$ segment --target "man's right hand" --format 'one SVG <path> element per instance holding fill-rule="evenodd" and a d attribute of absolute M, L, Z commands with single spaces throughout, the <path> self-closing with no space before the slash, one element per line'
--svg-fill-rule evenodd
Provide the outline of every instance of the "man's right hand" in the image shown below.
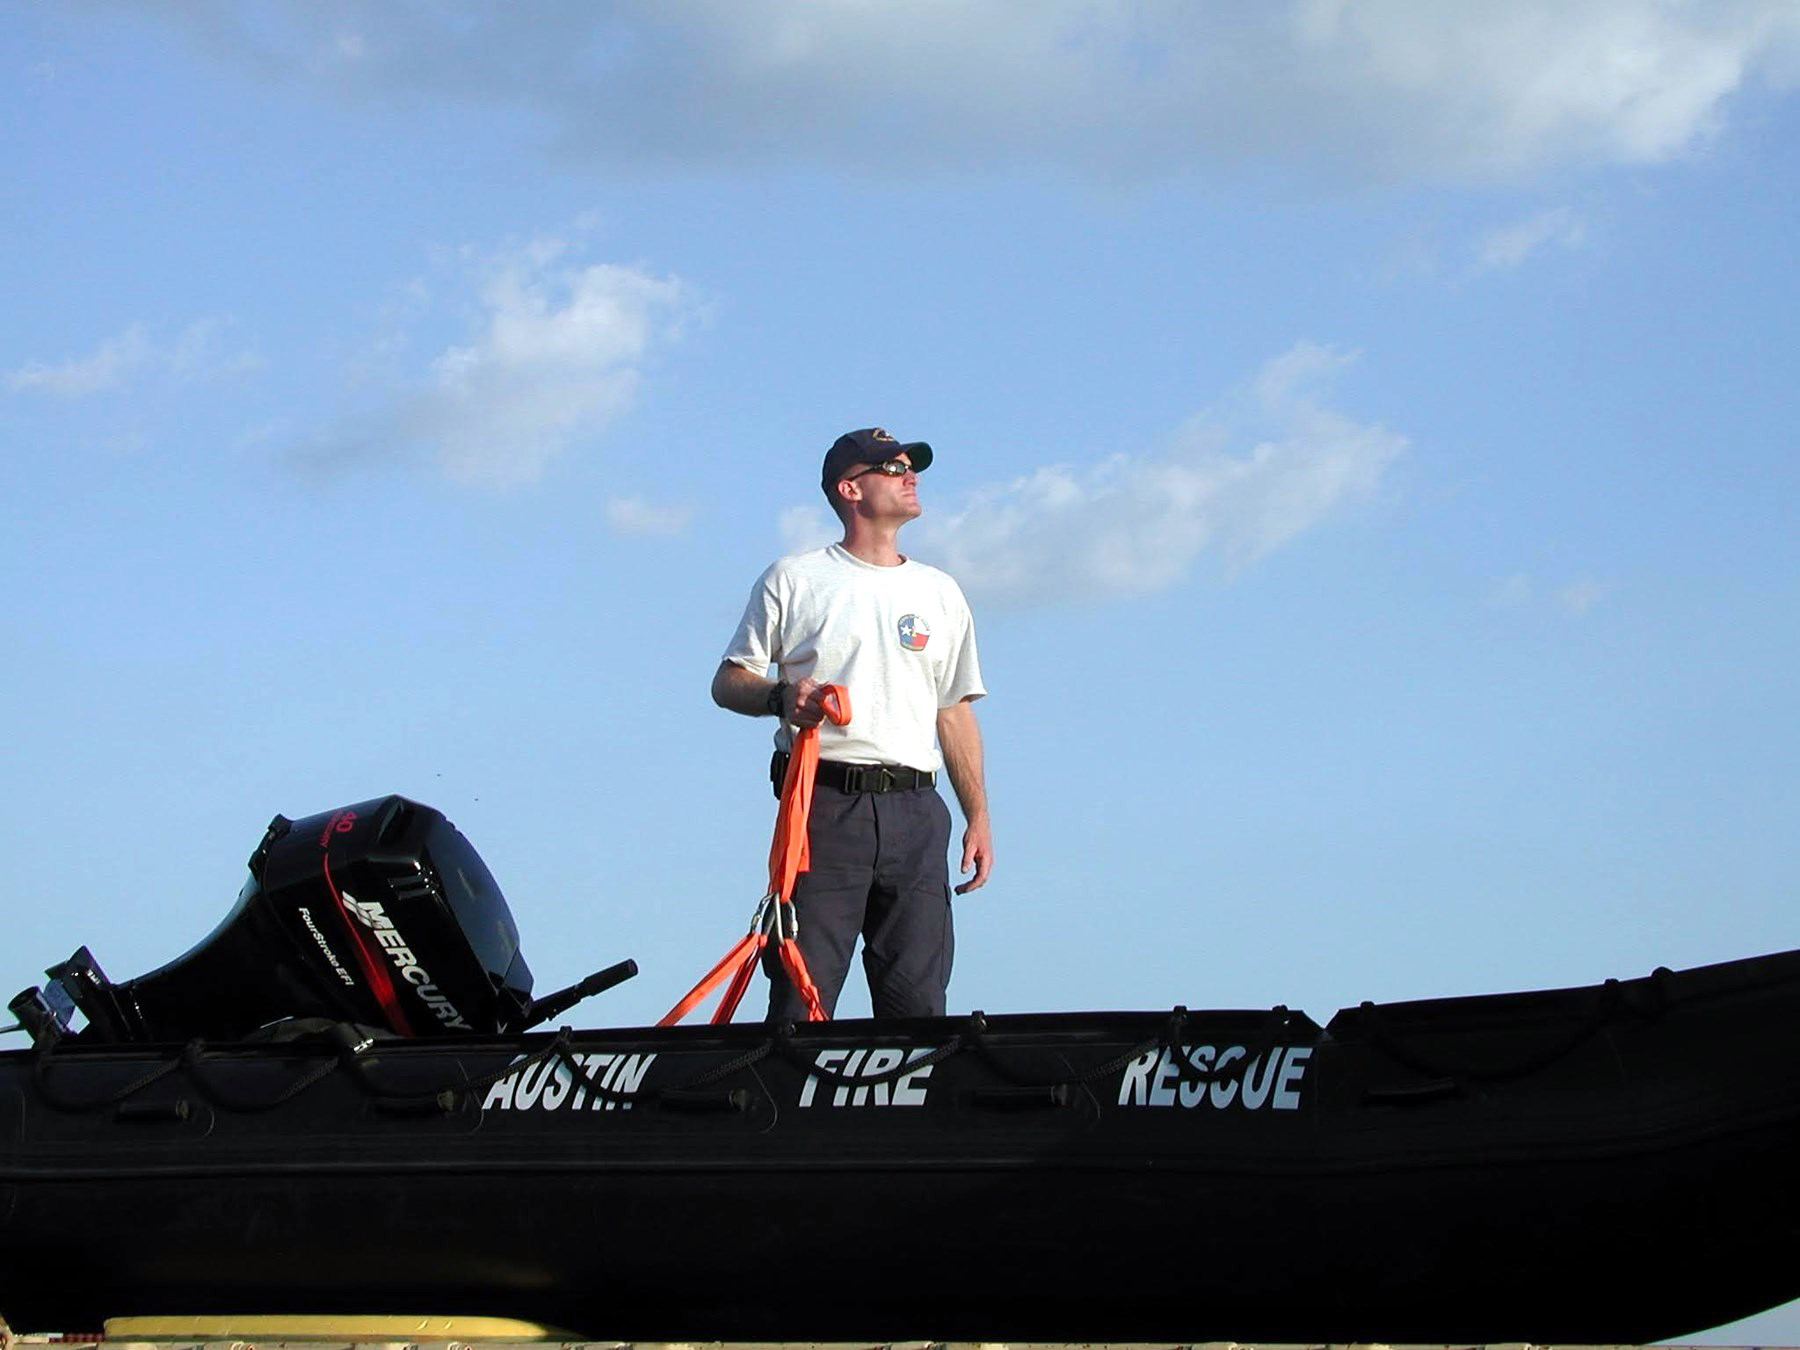
<path fill-rule="evenodd" d="M 808 676 L 789 686 L 784 696 L 787 721 L 801 729 L 819 725 L 825 715 L 819 696 L 825 685 Z"/>

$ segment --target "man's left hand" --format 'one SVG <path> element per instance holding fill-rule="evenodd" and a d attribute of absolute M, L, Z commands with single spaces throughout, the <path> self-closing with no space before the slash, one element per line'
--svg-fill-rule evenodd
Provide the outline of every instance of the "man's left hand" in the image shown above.
<path fill-rule="evenodd" d="M 964 833 L 962 858 L 959 870 L 965 874 L 973 872 L 972 878 L 954 887 L 956 895 L 967 894 L 985 885 L 992 867 L 993 853 L 990 827 L 985 820 L 978 823 L 970 823 Z"/>

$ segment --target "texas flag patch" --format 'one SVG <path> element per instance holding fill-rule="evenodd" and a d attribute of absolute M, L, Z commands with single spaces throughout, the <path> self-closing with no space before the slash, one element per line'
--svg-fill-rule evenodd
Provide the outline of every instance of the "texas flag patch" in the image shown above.
<path fill-rule="evenodd" d="M 901 645 L 906 650 L 916 652 L 924 650 L 930 637 L 930 630 L 926 621 L 918 615 L 908 614 L 900 619 L 898 626 L 898 633 Z"/>

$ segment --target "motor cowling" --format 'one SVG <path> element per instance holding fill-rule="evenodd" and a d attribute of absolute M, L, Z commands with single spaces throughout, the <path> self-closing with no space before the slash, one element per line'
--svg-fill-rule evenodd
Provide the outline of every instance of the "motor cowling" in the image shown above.
<path fill-rule="evenodd" d="M 498 885 L 472 846 L 439 811 L 399 796 L 389 796 L 292 821 L 277 815 L 249 861 L 251 876 L 232 911 L 207 938 L 177 960 L 133 980 L 112 985 L 85 949 L 50 971 L 51 985 L 86 1016 L 83 1040 L 168 1041 L 241 1038 L 282 1019 L 316 1017 L 351 1022 L 409 1037 L 503 1033 L 527 1025 L 533 977 L 520 953 L 517 927 Z"/>

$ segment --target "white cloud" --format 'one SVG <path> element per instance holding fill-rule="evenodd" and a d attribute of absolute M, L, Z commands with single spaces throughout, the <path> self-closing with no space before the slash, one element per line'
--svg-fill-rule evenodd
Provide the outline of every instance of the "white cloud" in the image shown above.
<path fill-rule="evenodd" d="M 1508 269 L 1517 267 L 1542 248 L 1552 246 L 1567 249 L 1579 248 L 1587 239 L 1586 223 L 1570 208 L 1562 207 L 1545 210 L 1513 224 L 1489 231 L 1477 242 L 1475 251 L 1478 267 L 1483 270 Z"/>
<path fill-rule="evenodd" d="M 1560 589 L 1557 595 L 1558 602 L 1571 614 L 1580 616 L 1607 598 L 1614 589 L 1610 584 L 1584 578 Z"/>
<path fill-rule="evenodd" d="M 672 536 L 683 533 L 691 522 L 692 510 L 684 506 L 658 506 L 634 496 L 610 499 L 606 507 L 607 524 L 615 533 L 636 536 Z"/>
<path fill-rule="evenodd" d="M 1532 579 L 1528 573 L 1519 572 L 1511 575 L 1495 586 L 1489 597 L 1489 606 L 1499 609 L 1517 609 L 1529 604 L 1533 600 L 1534 588 Z"/>
<path fill-rule="evenodd" d="M 1609 597 L 1615 588 L 1612 584 L 1585 577 L 1556 588 L 1552 594 L 1556 605 L 1572 616 L 1580 617 Z M 1509 576 L 1494 588 L 1489 597 L 1490 606 L 1497 609 L 1523 609 L 1536 603 L 1539 592 L 1538 582 L 1529 573 L 1519 572 Z"/>
<path fill-rule="evenodd" d="M 264 365 L 260 357 L 247 350 L 227 350 L 222 340 L 232 327 L 231 320 L 216 317 L 195 321 L 166 342 L 153 341 L 142 324 L 133 324 L 118 336 L 102 341 L 91 354 L 54 363 L 33 360 L 7 373 L 4 381 L 11 391 L 75 399 L 120 389 L 141 375 L 155 371 L 185 382 L 257 371 Z"/>
<path fill-rule="evenodd" d="M 824 506 L 809 506 L 789 507 L 780 513 L 777 527 L 784 553 L 795 553 L 823 547 L 842 538 L 842 526 Z"/>
<path fill-rule="evenodd" d="M 105 340 L 91 354 L 52 364 L 34 360 L 8 373 L 6 379 L 8 387 L 16 392 L 41 393 L 60 397 L 75 398 L 117 389 L 135 372 L 149 362 L 151 349 L 140 325 L 134 325 L 118 336 Z"/>
<path fill-rule="evenodd" d="M 1321 401 L 1331 381 L 1354 357 L 1305 342 L 1262 368 L 1233 419 L 1197 418 L 1175 434 L 1168 449 L 1153 455 L 1112 454 L 1085 467 L 1053 466 L 976 492 L 960 510 L 923 519 L 915 528 L 918 555 L 946 568 L 988 607 L 1025 607 L 1039 603 L 1110 599 L 1158 591 L 1183 580 L 1202 551 L 1215 550 L 1229 566 L 1243 566 L 1270 553 L 1375 491 L 1386 469 L 1405 448 L 1405 437 L 1329 409 Z M 1229 448 L 1246 435 L 1237 422 L 1263 434 L 1240 452 Z"/>
<path fill-rule="evenodd" d="M 1800 8 L 1791 1 L 1518 0 L 1478 6 L 1431 0 L 1290 0 L 1224 5 L 1167 0 L 888 0 L 880 4 L 794 4 L 789 0 L 692 0 L 680 5 L 544 0 L 524 24 L 506 7 L 301 3 L 248 14 L 226 0 L 151 9 L 185 24 L 200 41 L 263 73 L 290 75 L 356 99 L 416 92 L 530 109 L 566 154 L 595 161 L 732 164 L 751 170 L 774 161 L 910 171 L 1052 163 L 1106 179 L 1151 177 L 1206 166 L 1287 161 L 1351 178 L 1502 178 L 1567 163 L 1655 163 L 1683 153 L 1716 131 L 1734 94 L 1800 79 Z"/>
<path fill-rule="evenodd" d="M 1717 129 L 1725 101 L 1757 76 L 1782 80 L 1784 57 L 1800 43 L 1800 10 L 1783 0 L 1698 6 L 1654 0 L 1589 0 L 1578 6 L 1543 0 L 1488 6 L 1446 5 L 1429 0 L 1312 0 L 1301 7 L 1319 54 L 1347 58 L 1349 78 L 1372 98 L 1363 107 L 1380 117 L 1410 110 L 1428 121 L 1395 139 L 1395 148 L 1452 172 L 1508 174 L 1566 162 L 1653 163 L 1681 153 Z"/>
<path fill-rule="evenodd" d="M 465 341 L 440 351 L 427 370 L 378 393 L 375 412 L 342 420 L 296 452 L 308 464 L 340 467 L 418 449 L 427 452 L 450 477 L 467 484 L 508 487 L 535 481 L 549 462 L 572 446 L 599 436 L 635 400 L 643 365 L 656 348 L 678 337 L 682 320 L 695 311 L 681 282 L 620 265 L 574 261 L 567 241 L 544 237 L 499 255 L 475 260 L 472 330 Z M 403 354 L 415 345 L 410 339 L 388 334 L 381 345 L 392 354 Z"/>

